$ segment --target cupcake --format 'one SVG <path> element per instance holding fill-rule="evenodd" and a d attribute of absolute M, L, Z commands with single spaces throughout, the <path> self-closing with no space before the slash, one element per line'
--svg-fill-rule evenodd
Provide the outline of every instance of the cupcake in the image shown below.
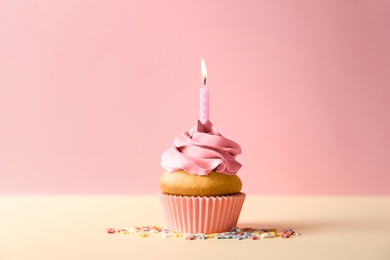
<path fill-rule="evenodd" d="M 207 234 L 225 232 L 230 230 L 237 225 L 238 220 L 245 197 L 245 193 L 241 193 L 242 183 L 237 173 L 241 167 L 240 163 L 236 161 L 236 156 L 241 153 L 241 148 L 237 143 L 222 136 L 210 121 L 207 119 L 202 121 L 198 120 L 196 126 L 176 137 L 173 144 L 162 154 L 161 165 L 166 171 L 160 176 L 160 185 L 161 191 L 159 195 L 165 216 L 167 228 L 175 232 L 195 234 L 200 233 Z"/>

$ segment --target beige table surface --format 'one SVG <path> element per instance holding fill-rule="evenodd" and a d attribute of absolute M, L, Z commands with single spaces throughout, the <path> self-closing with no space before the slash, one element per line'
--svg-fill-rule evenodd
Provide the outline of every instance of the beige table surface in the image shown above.
<path fill-rule="evenodd" d="M 287 239 L 277 238 L 258 240 L 218 240 L 214 239 L 189 241 L 182 238 L 164 238 L 157 236 L 142 238 L 130 235 L 110 234 L 105 233 L 107 227 L 128 227 L 140 225 L 165 225 L 157 196 L 0 196 L 0 260 L 88 259 L 243 259 L 377 259 L 390 260 L 390 197 L 265 197 L 247 196 L 239 222 L 239 227 L 276 228 L 281 229 L 290 227 L 303 234 Z"/>

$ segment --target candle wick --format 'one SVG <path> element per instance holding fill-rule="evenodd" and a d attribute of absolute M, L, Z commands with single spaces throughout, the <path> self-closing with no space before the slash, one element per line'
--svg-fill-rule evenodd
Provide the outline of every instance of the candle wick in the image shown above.
<path fill-rule="evenodd" d="M 204 86 L 206 86 L 206 80 L 207 78 L 205 76 L 204 81 Z"/>

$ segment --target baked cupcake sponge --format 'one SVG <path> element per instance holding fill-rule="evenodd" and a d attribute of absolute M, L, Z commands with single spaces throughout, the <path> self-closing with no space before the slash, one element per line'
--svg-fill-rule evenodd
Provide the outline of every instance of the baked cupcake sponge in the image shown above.
<path fill-rule="evenodd" d="M 213 171 L 206 176 L 194 175 L 182 170 L 171 172 L 166 171 L 162 174 L 160 178 L 160 187 L 162 192 L 166 194 L 178 195 L 185 196 L 219 196 L 239 193 L 242 187 L 242 183 L 240 179 L 236 174 L 232 175 L 228 175 L 220 173 Z"/>

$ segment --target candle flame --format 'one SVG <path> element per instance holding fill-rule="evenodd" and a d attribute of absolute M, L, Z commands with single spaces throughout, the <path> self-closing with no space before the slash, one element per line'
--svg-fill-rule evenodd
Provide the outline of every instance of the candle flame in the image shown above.
<path fill-rule="evenodd" d="M 202 77 L 204 80 L 204 85 L 206 85 L 207 71 L 205 63 L 203 59 L 201 59 L 201 73 Z"/>

